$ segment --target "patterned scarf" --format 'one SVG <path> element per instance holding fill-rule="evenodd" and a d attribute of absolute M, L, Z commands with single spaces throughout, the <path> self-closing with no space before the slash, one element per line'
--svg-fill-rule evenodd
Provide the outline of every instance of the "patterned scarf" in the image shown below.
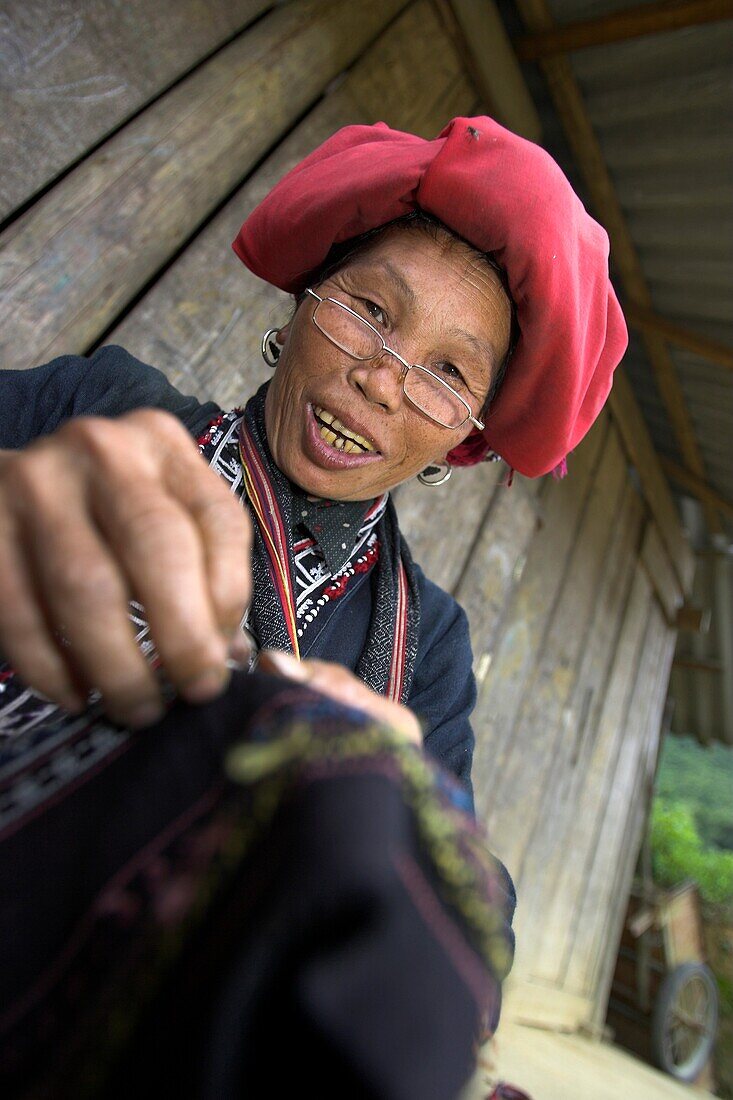
<path fill-rule="evenodd" d="M 233 491 L 240 496 L 246 490 L 255 528 L 252 568 L 253 574 L 253 601 L 249 616 L 251 629 L 262 646 L 291 652 L 297 648 L 295 616 L 291 613 L 295 603 L 295 571 L 293 541 L 291 484 L 272 459 L 265 435 L 264 407 L 267 388 L 266 384 L 250 399 L 241 418 L 234 414 L 218 419 L 200 443 L 202 451 L 216 471 L 229 480 Z M 419 594 L 409 551 L 402 539 L 393 503 L 388 500 L 378 524 L 379 554 L 376 566 L 376 592 L 366 642 L 355 671 L 374 691 L 405 703 L 410 693 L 416 661 L 420 618 Z M 239 436 L 239 464 L 230 447 L 236 430 Z"/>

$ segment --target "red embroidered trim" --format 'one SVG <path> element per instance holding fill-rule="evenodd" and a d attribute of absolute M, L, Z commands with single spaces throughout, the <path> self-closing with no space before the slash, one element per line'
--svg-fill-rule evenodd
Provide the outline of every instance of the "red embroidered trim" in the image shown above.
<path fill-rule="evenodd" d="M 197 444 L 200 446 L 205 446 L 210 442 L 215 430 L 224 422 L 224 414 L 219 414 L 213 419 L 209 423 L 203 434 L 197 439 Z"/>
<path fill-rule="evenodd" d="M 334 579 L 332 583 L 324 589 L 324 594 L 331 599 L 339 598 L 345 591 L 351 576 L 357 573 L 365 573 L 375 564 L 379 557 L 379 541 L 369 548 L 363 556 L 356 560 L 348 570 Z"/>

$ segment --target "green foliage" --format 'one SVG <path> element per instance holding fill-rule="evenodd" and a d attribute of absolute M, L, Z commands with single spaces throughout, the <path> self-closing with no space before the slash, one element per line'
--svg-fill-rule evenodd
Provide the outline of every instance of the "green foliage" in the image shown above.
<path fill-rule="evenodd" d="M 656 786 L 656 795 L 666 802 L 684 803 L 691 808 L 698 833 L 704 845 L 733 851 L 733 749 L 717 743 L 707 749 L 689 737 L 669 736 L 665 739 Z"/>
<path fill-rule="evenodd" d="M 733 1016 L 733 981 L 726 976 L 721 974 L 716 974 L 716 980 L 718 987 L 720 999 L 720 1006 L 721 1014 L 728 1016 Z"/>
<path fill-rule="evenodd" d="M 696 881 L 703 901 L 715 904 L 724 904 L 733 901 L 733 853 L 705 846 L 699 834 L 693 813 L 689 806 L 681 802 L 671 802 L 657 797 L 652 808 L 651 843 L 654 879 L 662 886 L 672 887 L 687 879 Z"/>

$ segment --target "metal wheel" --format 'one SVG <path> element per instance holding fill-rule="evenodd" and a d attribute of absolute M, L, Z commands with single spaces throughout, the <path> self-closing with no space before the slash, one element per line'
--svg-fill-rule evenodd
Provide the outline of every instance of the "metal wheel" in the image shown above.
<path fill-rule="evenodd" d="M 652 1044 L 655 1061 L 660 1068 L 681 1081 L 691 1082 L 696 1078 L 709 1058 L 715 1039 L 718 1014 L 717 988 L 711 971 L 703 963 L 689 962 L 680 965 L 667 974 L 661 986 L 655 1003 L 652 1021 Z"/>

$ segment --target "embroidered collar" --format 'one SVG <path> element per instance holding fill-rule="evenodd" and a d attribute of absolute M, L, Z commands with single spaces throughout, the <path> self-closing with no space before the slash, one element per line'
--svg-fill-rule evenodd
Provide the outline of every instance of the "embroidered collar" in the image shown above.
<path fill-rule="evenodd" d="M 303 527 L 317 545 L 322 554 L 329 572 L 335 576 L 350 558 L 360 530 L 374 501 L 336 501 L 320 499 L 316 500 L 310 499 L 294 485 L 292 501 L 292 522 L 294 530 Z"/>
<path fill-rule="evenodd" d="M 241 497 L 246 485 L 247 501 L 255 519 L 255 536 L 252 561 L 253 595 L 248 625 L 262 646 L 299 653 L 296 585 L 293 579 L 298 567 L 294 559 L 291 484 L 272 459 L 263 430 L 266 385 L 248 401 L 243 417 L 240 410 L 218 416 L 198 441 L 205 460 L 227 480 L 233 493 Z M 366 641 L 354 672 L 377 693 L 405 702 L 409 696 L 416 662 L 420 615 L 419 591 L 408 548 L 402 543 L 395 511 L 387 493 L 370 504 L 352 552 L 354 573 L 370 567 L 370 545 L 366 545 L 379 528 L 379 552 L 376 564 L 375 590 Z M 332 581 L 341 587 L 344 570 Z"/>

